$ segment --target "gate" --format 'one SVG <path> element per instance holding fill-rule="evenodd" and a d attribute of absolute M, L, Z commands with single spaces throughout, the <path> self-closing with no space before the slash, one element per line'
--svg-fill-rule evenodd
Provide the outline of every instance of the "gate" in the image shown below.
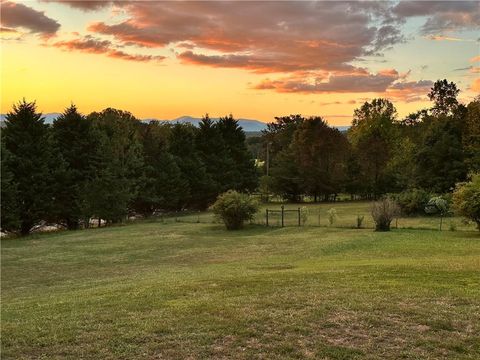
<path fill-rule="evenodd" d="M 271 220 L 276 219 L 278 224 L 282 227 L 289 226 L 301 226 L 301 212 L 300 208 L 294 210 L 292 209 L 285 209 L 283 205 L 282 205 L 280 210 L 266 209 L 266 226 L 275 226 Z"/>

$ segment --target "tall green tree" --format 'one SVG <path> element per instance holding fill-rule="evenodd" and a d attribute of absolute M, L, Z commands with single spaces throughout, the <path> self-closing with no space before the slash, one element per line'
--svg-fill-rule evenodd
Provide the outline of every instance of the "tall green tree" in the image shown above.
<path fill-rule="evenodd" d="M 35 101 L 28 103 L 24 100 L 13 106 L 13 110 L 6 115 L 6 126 L 3 132 L 4 145 L 9 154 L 6 162 L 2 164 L 16 186 L 16 192 L 21 234 L 26 235 L 41 221 L 47 219 L 52 209 L 53 201 L 53 186 L 52 182 L 55 165 L 52 160 L 51 141 L 48 127 L 45 123 L 41 113 L 37 112 Z"/>
<path fill-rule="evenodd" d="M 265 184 L 268 184 L 267 192 L 271 191 L 288 199 L 294 201 L 299 200 L 302 194 L 302 181 L 296 165 L 293 151 L 290 145 L 296 130 L 305 120 L 300 114 L 287 116 L 276 117 L 274 122 L 267 124 L 267 129 L 262 132 L 263 150 L 265 154 L 265 174 L 269 175 Z"/>
<path fill-rule="evenodd" d="M 434 84 L 428 96 L 429 98 L 434 104 L 431 110 L 434 115 L 452 115 L 456 110 L 459 104 L 457 98 L 457 96 L 460 90 L 457 87 L 455 83 L 449 82 L 445 79 L 443 80 L 437 80 Z"/>
<path fill-rule="evenodd" d="M 417 186 L 434 193 L 442 193 L 452 191 L 456 183 L 466 179 L 467 171 L 467 166 L 465 162 L 465 156 L 462 144 L 462 129 L 455 120 L 450 116 L 444 115 L 440 115 L 429 120 L 428 126 L 424 132 L 423 141 L 419 144 L 414 157 L 414 163 L 412 164 L 415 169 Z"/>
<path fill-rule="evenodd" d="M 97 144 L 96 140 L 92 135 L 91 126 L 91 122 L 78 112 L 76 106 L 72 104 L 54 122 L 52 128 L 52 137 L 54 154 L 58 165 L 55 177 L 56 186 L 55 187 L 54 216 L 57 222 L 62 223 L 69 229 L 77 229 L 81 221 L 86 219 L 90 214 L 85 213 L 87 200 L 85 195 L 89 190 L 87 185 L 94 175 L 93 163 Z"/>
<path fill-rule="evenodd" d="M 320 195 L 327 199 L 333 194 L 339 193 L 345 180 L 345 160 L 347 156 L 348 144 L 346 137 L 337 130 L 329 127 L 325 120 L 320 117 L 312 117 L 303 122 L 294 133 L 291 146 L 294 154 L 295 162 L 302 180 L 303 188 L 303 193 L 313 196 L 315 202 Z"/>
<path fill-rule="evenodd" d="M 391 181 L 391 175 L 388 171 L 388 164 L 392 156 L 392 149 L 394 148 L 395 132 L 396 109 L 391 102 L 385 99 L 375 99 L 370 102 L 366 102 L 358 109 L 354 110 L 354 118 L 350 129 L 348 135 L 361 168 L 361 178 L 367 192 L 367 194 L 376 198 L 389 190 L 389 184 Z"/>
<path fill-rule="evenodd" d="M 96 152 L 92 162 L 95 168 L 95 176 L 88 182 L 88 212 L 94 216 L 105 220 L 109 223 L 119 222 L 123 220 L 132 208 L 140 183 L 143 164 L 142 148 L 138 132 L 139 123 L 132 114 L 124 111 L 108 108 L 99 113 L 95 112 L 88 115 L 87 119 L 92 122 L 92 134 L 97 142 Z"/>
<path fill-rule="evenodd" d="M 170 131 L 170 126 L 160 124 L 154 120 L 149 123 L 140 127 L 140 134 L 142 143 L 144 163 L 142 176 L 134 206 L 135 211 L 145 216 L 149 216 L 159 211 L 181 210 L 185 200 L 188 196 L 188 182 L 182 175 L 180 168 L 175 160 L 174 156 L 168 152 L 168 139 Z"/>
<path fill-rule="evenodd" d="M 477 96 L 473 101 L 469 103 L 467 107 L 466 122 L 462 138 L 468 170 L 474 172 L 480 172 L 480 96 Z"/>
<path fill-rule="evenodd" d="M 238 125 L 238 121 L 231 115 L 219 119 L 217 126 L 223 140 L 224 148 L 224 154 L 226 154 L 228 167 L 227 172 L 230 175 L 226 182 L 226 186 L 230 189 L 241 191 L 251 191 L 255 189 L 258 184 L 258 178 L 254 160 L 246 145 L 246 138 L 243 129 Z"/>
<path fill-rule="evenodd" d="M 188 197 L 184 198 L 184 203 L 182 207 L 193 209 L 205 209 L 211 204 L 212 194 L 216 191 L 214 182 L 211 176 L 207 173 L 205 165 L 196 151 L 196 132 L 199 130 L 188 124 L 174 124 L 171 130 L 169 141 L 169 151 L 174 157 L 181 171 L 183 177 L 188 183 Z"/>
<path fill-rule="evenodd" d="M 196 145 L 199 156 L 205 166 L 206 172 L 214 184 L 214 190 L 210 194 L 209 203 L 213 203 L 216 199 L 217 195 L 231 189 L 235 180 L 235 173 L 233 170 L 236 165 L 226 150 L 226 145 L 224 139 L 217 123 L 211 120 L 207 113 L 202 119 L 199 125 L 198 131 L 196 133 Z"/>
<path fill-rule="evenodd" d="M 18 185 L 14 178 L 14 175 L 9 167 L 12 165 L 10 152 L 6 148 L 2 136 L 1 147 L 1 196 L 0 200 L 1 208 L 1 231 L 14 232 L 18 231 L 21 222 L 19 213 L 20 207 L 18 196 Z"/>

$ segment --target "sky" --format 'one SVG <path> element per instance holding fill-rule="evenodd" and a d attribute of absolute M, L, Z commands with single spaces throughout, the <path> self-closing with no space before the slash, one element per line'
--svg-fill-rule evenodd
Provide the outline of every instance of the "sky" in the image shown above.
<path fill-rule="evenodd" d="M 276 116 L 295 114 L 324 116 L 331 125 L 349 125 L 355 108 L 376 97 L 388 98 L 395 104 L 400 117 L 430 105 L 427 95 L 434 81 L 445 78 L 456 83 L 461 90 L 460 101 L 469 102 L 480 92 L 480 2 L 476 1 L 319 1 L 231 1 L 93 1 L 49 0 L 27 1 L 1 0 L 1 113 L 7 113 L 18 100 L 36 101 L 41 112 L 60 112 L 73 102 L 83 114 L 111 107 L 129 111 L 139 118 L 173 119 L 185 115 L 199 117 L 208 112 L 212 118 L 231 114 L 238 118 L 247 118 L 270 122 Z"/>

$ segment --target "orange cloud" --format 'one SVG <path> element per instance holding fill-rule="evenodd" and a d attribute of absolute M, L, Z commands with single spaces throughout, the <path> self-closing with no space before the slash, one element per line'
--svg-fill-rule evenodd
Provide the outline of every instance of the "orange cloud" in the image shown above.
<path fill-rule="evenodd" d="M 480 55 L 478 56 L 476 56 L 470 59 L 470 62 L 480 62 Z"/>
<path fill-rule="evenodd" d="M 476 92 L 480 92 L 480 78 L 476 78 L 478 79 L 475 79 L 472 83 L 470 87 L 471 90 Z"/>
<path fill-rule="evenodd" d="M 272 90 L 282 93 L 323 93 L 342 92 L 346 93 L 369 92 L 383 92 L 395 81 L 399 79 L 399 75 L 397 71 L 390 69 L 374 74 L 331 74 L 328 78 L 316 77 L 292 77 L 274 80 L 267 79 L 256 85 L 254 89 Z"/>
<path fill-rule="evenodd" d="M 124 52 L 115 48 L 109 40 L 102 40 L 89 36 L 85 37 L 66 41 L 61 41 L 53 43 L 52 46 L 69 51 L 78 51 L 95 54 L 104 54 L 109 57 L 132 61 L 145 62 L 156 60 L 157 61 L 163 60 L 165 57 L 161 56 L 130 54 Z"/>
<path fill-rule="evenodd" d="M 384 11 L 379 10 L 389 7 L 386 3 L 366 4 L 343 2 L 194 2 L 121 2 L 116 4 L 122 7 L 128 18 L 120 23 L 93 22 L 88 26 L 88 30 L 94 33 L 110 36 L 123 45 L 135 45 L 150 48 L 170 46 L 180 48 L 179 44 L 188 44 L 189 51 L 180 52 L 177 56 L 184 64 L 244 69 L 257 73 L 311 71 L 339 71 L 350 72 L 355 70 L 349 63 L 361 56 L 373 54 L 403 40 L 399 29 L 390 25 L 372 26 L 372 18 L 383 17 Z M 379 11 L 370 14 L 372 8 Z"/>

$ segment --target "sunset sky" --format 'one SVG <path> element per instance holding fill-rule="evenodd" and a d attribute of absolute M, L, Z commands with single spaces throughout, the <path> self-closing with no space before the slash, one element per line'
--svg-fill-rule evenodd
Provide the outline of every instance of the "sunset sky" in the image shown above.
<path fill-rule="evenodd" d="M 480 92 L 480 2 L 443 1 L 347 2 L 334 1 L 322 2 L 236 2 L 84 1 L 44 1 L 1 1 L 1 112 L 6 114 L 19 99 L 35 100 L 42 112 L 60 112 L 73 101 L 84 114 L 110 106 L 130 111 L 139 118 L 171 119 L 184 115 L 199 117 L 207 112 L 214 117 L 231 113 L 236 117 L 271 121 L 274 116 L 296 114 L 324 116 L 333 126 L 350 124 L 353 110 L 366 100 L 384 96 L 394 102 L 401 116 L 428 105 L 427 94 L 434 80 L 444 78 L 456 82 L 461 90 L 460 100 L 469 101 Z"/>

